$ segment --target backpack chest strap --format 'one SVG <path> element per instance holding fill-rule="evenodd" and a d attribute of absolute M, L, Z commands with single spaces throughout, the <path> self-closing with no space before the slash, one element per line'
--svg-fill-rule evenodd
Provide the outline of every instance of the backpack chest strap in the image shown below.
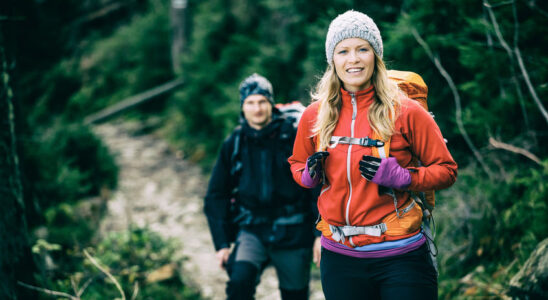
<path fill-rule="evenodd" d="M 380 140 L 374 139 L 368 138 L 370 137 L 357 138 L 342 136 L 332 136 L 330 140 L 330 148 L 334 148 L 335 147 L 339 144 L 343 144 L 356 145 L 367 147 L 380 147 L 384 146 L 384 142 Z"/>
<path fill-rule="evenodd" d="M 335 148 L 339 144 L 357 145 L 365 147 L 372 147 L 372 155 L 376 157 L 383 158 L 388 157 L 390 144 L 390 138 L 386 143 L 379 139 L 371 138 L 367 136 L 362 138 L 357 138 L 342 136 L 332 136 L 330 139 L 330 144 L 329 148 Z M 375 134 L 374 137 L 378 137 Z"/>

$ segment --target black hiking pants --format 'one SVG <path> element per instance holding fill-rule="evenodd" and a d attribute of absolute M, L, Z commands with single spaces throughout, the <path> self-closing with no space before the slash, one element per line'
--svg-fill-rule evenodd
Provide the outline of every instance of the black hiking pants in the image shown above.
<path fill-rule="evenodd" d="M 382 258 L 357 258 L 339 254 L 322 248 L 321 261 L 321 278 L 323 290 L 326 300 L 354 299 L 381 300 L 398 300 L 402 299 L 411 300 L 437 300 L 437 273 L 432 263 L 426 243 L 418 249 L 398 256 Z"/>

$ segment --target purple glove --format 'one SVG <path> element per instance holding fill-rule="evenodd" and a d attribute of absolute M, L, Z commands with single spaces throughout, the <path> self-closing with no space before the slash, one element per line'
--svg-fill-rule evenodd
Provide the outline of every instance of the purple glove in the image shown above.
<path fill-rule="evenodd" d="M 371 156 L 366 156 L 364 155 L 359 163 L 360 167 L 359 168 L 363 178 L 382 186 L 398 189 L 406 189 L 411 183 L 411 176 L 409 170 L 402 168 L 394 157 L 384 158 L 383 159 Z"/>
<path fill-rule="evenodd" d="M 310 188 L 314 187 L 322 180 L 323 174 L 323 159 L 329 155 L 329 153 L 325 151 L 321 151 L 315 153 L 310 156 L 307 160 L 306 166 L 301 176 L 301 183 L 306 186 Z"/>

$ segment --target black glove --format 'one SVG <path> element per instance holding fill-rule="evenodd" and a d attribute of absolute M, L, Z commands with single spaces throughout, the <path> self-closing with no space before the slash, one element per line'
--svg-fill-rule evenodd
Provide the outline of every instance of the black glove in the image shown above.
<path fill-rule="evenodd" d="M 322 177 L 323 167 L 323 162 L 324 158 L 328 156 L 330 154 L 326 151 L 321 151 L 313 154 L 307 159 L 307 166 L 309 174 L 311 178 L 315 178 L 317 173 L 318 174 Z"/>
<path fill-rule="evenodd" d="M 379 167 L 381 163 L 381 159 L 376 157 L 370 156 L 366 156 L 364 155 L 360 161 L 359 164 L 359 169 L 363 177 L 370 181 L 371 181 L 376 174 Z"/>

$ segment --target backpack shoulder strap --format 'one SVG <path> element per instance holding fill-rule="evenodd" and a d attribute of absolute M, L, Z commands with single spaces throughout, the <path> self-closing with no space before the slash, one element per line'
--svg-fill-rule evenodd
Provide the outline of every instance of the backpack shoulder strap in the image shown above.
<path fill-rule="evenodd" d="M 295 122 L 295 118 L 291 116 L 287 116 L 283 118 L 285 119 L 283 122 L 280 126 L 279 139 L 282 140 L 290 139 L 294 139 L 296 135 L 296 128 L 294 124 Z"/>
<path fill-rule="evenodd" d="M 231 165 L 230 173 L 233 177 L 234 176 L 242 169 L 242 164 L 240 152 L 241 152 L 241 140 L 242 136 L 241 132 L 242 130 L 241 126 L 237 126 L 234 130 L 232 134 L 234 143 L 230 161 Z"/>
<path fill-rule="evenodd" d="M 391 138 L 390 138 L 386 141 L 384 141 L 384 145 L 380 147 L 372 147 L 372 155 L 376 157 L 382 158 L 386 158 L 389 157 L 390 148 L 390 144 Z M 376 133 L 373 133 L 373 139 L 380 140 L 382 141 L 381 137 Z"/>

